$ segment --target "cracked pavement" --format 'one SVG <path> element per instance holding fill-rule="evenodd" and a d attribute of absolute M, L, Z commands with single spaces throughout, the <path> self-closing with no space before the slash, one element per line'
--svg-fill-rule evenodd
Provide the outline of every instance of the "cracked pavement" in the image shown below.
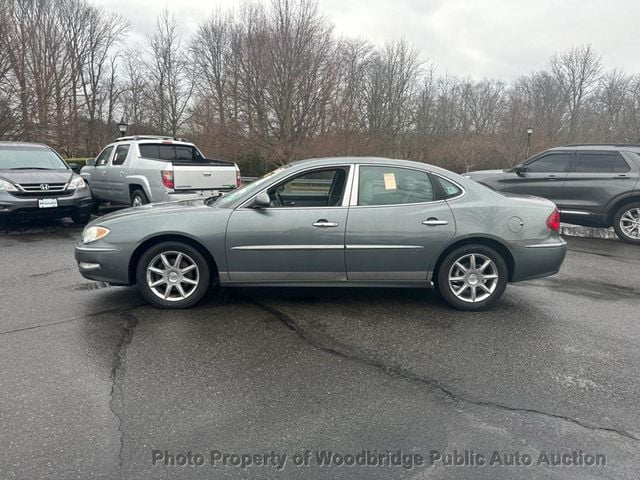
<path fill-rule="evenodd" d="M 75 268 L 72 249 L 80 230 L 62 223 L 37 224 L 0 234 L 0 307 L 0 363 L 2 370 L 0 397 L 0 477 L 9 479 L 68 478 L 283 478 L 490 478 L 636 478 L 640 462 L 639 364 L 640 249 L 612 240 L 568 238 L 570 250 L 562 272 L 555 277 L 509 286 L 503 300 L 492 311 L 464 314 L 447 308 L 433 292 L 412 290 L 332 289 L 229 289 L 212 294 L 202 305 L 187 311 L 160 311 L 146 306 L 134 289 L 107 287 L 83 280 Z M 152 465 L 152 449 L 174 453 L 200 452 L 208 458 L 210 450 L 245 453 L 295 452 L 326 449 L 341 453 L 399 451 L 428 457 L 431 450 L 515 453 L 578 451 L 606 454 L 606 467 L 456 467 L 439 464 L 429 467 L 295 467 L 290 457 L 285 468 L 213 466 L 187 467 Z"/>

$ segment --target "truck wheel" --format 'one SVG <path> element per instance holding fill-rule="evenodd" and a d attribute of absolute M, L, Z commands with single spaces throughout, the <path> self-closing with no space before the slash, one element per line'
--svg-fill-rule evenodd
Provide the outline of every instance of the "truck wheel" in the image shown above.
<path fill-rule="evenodd" d="M 634 244 L 640 244 L 640 203 L 637 202 L 624 205 L 614 214 L 613 225 L 614 229 L 618 237 L 623 241 Z"/>
<path fill-rule="evenodd" d="M 136 188 L 131 195 L 131 206 L 134 207 L 150 203 L 146 195 L 143 190 L 137 189 Z"/>
<path fill-rule="evenodd" d="M 179 309 L 188 308 L 199 302 L 210 288 L 210 273 L 208 263 L 201 253 L 192 246 L 179 242 L 164 242 L 153 246 L 143 254 L 137 266 L 136 276 L 138 289 L 147 301 L 156 307 L 168 309 Z"/>

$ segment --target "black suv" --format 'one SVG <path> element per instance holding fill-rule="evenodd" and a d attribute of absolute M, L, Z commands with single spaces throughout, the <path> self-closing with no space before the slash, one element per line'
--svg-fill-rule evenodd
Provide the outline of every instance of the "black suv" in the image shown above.
<path fill-rule="evenodd" d="M 640 145 L 602 145 L 584 144 L 552 148 L 532 157 L 508 170 L 493 170 L 472 172 L 464 175 L 497 191 L 545 197 L 557 204 L 560 211 L 562 221 L 579 225 L 598 227 L 613 227 L 620 239 L 632 243 L 640 244 L 640 191 L 639 187 L 640 159 Z"/>

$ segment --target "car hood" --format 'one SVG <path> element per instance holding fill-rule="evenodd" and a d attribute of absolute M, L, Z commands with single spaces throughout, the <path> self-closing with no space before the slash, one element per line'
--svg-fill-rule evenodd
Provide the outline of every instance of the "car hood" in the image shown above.
<path fill-rule="evenodd" d="M 8 181 L 14 184 L 27 184 L 50 183 L 66 183 L 70 181 L 73 175 L 72 170 L 40 170 L 36 169 L 30 170 L 18 170 L 0 169 L 0 178 Z"/>
<path fill-rule="evenodd" d="M 131 219 L 137 217 L 145 217 L 151 215 L 180 213 L 184 212 L 185 214 L 195 209 L 212 208 L 205 205 L 205 199 L 195 199 L 191 200 L 187 200 L 167 202 L 153 203 L 137 207 L 131 207 L 104 215 L 93 221 L 92 224 L 103 224 L 110 221 L 124 219 L 124 218 Z"/>

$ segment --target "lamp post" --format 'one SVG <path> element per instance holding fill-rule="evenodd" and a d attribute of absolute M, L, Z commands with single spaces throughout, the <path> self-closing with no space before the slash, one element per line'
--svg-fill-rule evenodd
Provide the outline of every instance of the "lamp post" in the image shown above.
<path fill-rule="evenodd" d="M 531 127 L 527 127 L 526 131 L 527 135 L 527 139 L 526 152 L 525 159 L 529 157 L 530 146 L 531 138 L 533 132 L 533 128 Z"/>
<path fill-rule="evenodd" d="M 121 135 L 121 136 L 125 136 L 128 128 L 128 125 L 124 119 L 123 117 L 120 122 L 118 124 L 118 129 Z"/>

